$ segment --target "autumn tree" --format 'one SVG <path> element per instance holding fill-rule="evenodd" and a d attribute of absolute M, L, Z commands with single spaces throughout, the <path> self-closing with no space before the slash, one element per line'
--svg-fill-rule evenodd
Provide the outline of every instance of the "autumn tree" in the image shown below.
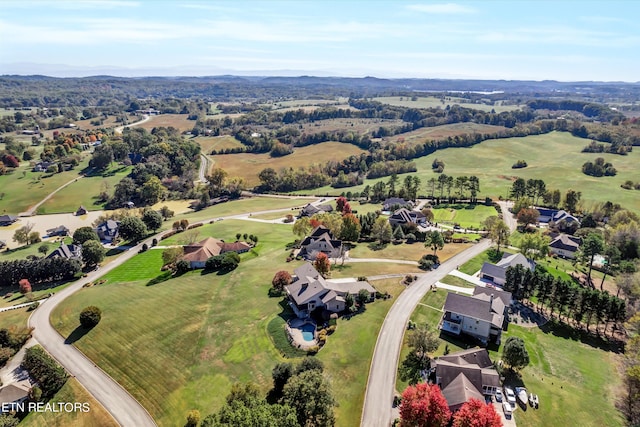
<path fill-rule="evenodd" d="M 21 294 L 27 294 L 33 291 L 30 283 L 28 279 L 21 279 L 19 282 L 19 289 Z"/>
<path fill-rule="evenodd" d="M 492 404 L 483 402 L 475 398 L 471 398 L 470 400 L 463 404 L 459 410 L 454 414 L 452 427 L 502 427 L 502 421 L 500 416 L 496 411 Z"/>
<path fill-rule="evenodd" d="M 180 246 L 178 247 L 170 247 L 162 251 L 162 255 L 163 265 L 173 269 L 177 261 L 181 259 L 184 253 L 184 248 Z"/>
<path fill-rule="evenodd" d="M 292 278 L 289 272 L 283 270 L 277 272 L 274 276 L 272 280 L 272 284 L 273 288 L 281 292 L 283 291 L 285 286 L 291 284 Z"/>
<path fill-rule="evenodd" d="M 425 383 L 420 383 L 413 386 L 408 386 L 402 394 L 402 401 L 400 405 L 400 427 L 421 427 L 425 426 L 434 427 L 444 427 L 448 425 L 451 415 L 447 402 L 441 392 L 439 386 Z"/>
<path fill-rule="evenodd" d="M 309 234 L 312 228 L 310 222 L 310 218 L 305 216 L 306 217 L 299 218 L 293 225 L 292 230 L 293 228 L 293 233 L 301 239 Z"/>
<path fill-rule="evenodd" d="M 321 252 L 317 256 L 315 261 L 314 264 L 315 269 L 323 276 L 325 276 L 330 270 L 330 261 L 327 255 L 326 254 Z"/>
<path fill-rule="evenodd" d="M 340 196 L 336 201 L 336 210 L 341 213 L 344 213 L 344 208 L 348 203 L 347 199 L 343 196 Z"/>
<path fill-rule="evenodd" d="M 343 215 L 342 220 L 341 234 L 340 237 L 342 240 L 354 242 L 358 241 L 360 236 L 361 228 L 360 222 L 356 216 L 351 213 L 347 213 Z"/>
<path fill-rule="evenodd" d="M 538 210 L 531 208 L 521 209 L 517 214 L 516 217 L 519 224 L 522 224 L 524 230 L 526 230 L 530 224 L 537 224 L 540 213 Z"/>

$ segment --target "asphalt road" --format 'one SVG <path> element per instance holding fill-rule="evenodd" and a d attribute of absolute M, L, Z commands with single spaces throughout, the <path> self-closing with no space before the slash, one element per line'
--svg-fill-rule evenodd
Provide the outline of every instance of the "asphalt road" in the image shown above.
<path fill-rule="evenodd" d="M 209 181 L 205 178 L 209 170 L 209 160 L 205 154 L 202 153 L 200 154 L 201 160 L 199 171 L 199 177 L 197 182 L 201 182 L 206 185 Z"/>
<path fill-rule="evenodd" d="M 517 221 L 513 214 L 507 209 L 513 207 L 513 202 L 509 201 L 499 201 L 498 204 L 500 205 L 502 212 L 503 220 L 509 228 L 512 233 L 517 229 Z"/>
<path fill-rule="evenodd" d="M 439 268 L 423 275 L 401 293 L 386 316 L 378 336 L 370 369 L 361 421 L 361 427 L 389 427 L 392 422 L 392 405 L 395 389 L 397 370 L 402 342 L 407 323 L 414 309 L 428 291 L 431 285 L 445 277 L 448 273 L 489 248 L 491 244 L 491 240 L 485 239 L 479 243 L 442 263 Z"/>

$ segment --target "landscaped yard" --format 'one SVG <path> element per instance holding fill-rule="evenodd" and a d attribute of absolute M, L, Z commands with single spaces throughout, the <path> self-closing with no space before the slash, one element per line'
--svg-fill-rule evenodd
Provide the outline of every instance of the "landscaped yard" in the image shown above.
<path fill-rule="evenodd" d="M 147 286 L 150 281 L 160 275 L 161 249 L 152 249 L 134 258 L 106 276 L 107 283 L 82 290 L 66 300 L 54 312 L 51 323 L 66 337 L 78 326 L 78 312 L 87 305 L 97 305 L 103 310 L 103 319 L 99 325 L 76 343 L 79 348 L 127 389 L 148 409 L 159 425 L 183 425 L 188 410 L 197 409 L 204 415 L 218 410 L 233 382 L 256 382 L 266 394 L 271 385 L 271 371 L 274 365 L 284 359 L 273 344 L 267 329 L 274 316 L 281 312 L 280 298 L 269 298 L 267 294 L 274 273 L 279 270 L 292 271 L 300 262 L 286 263 L 286 244 L 294 241 L 290 226 L 235 220 L 227 220 L 197 228 L 203 238 L 208 235 L 234 241 L 237 230 L 259 236 L 257 255 L 249 253 L 240 256 L 244 259 L 236 270 L 224 275 L 206 274 L 196 271 Z M 369 304 L 365 313 L 338 322 L 338 328 L 319 355 L 325 364 L 341 406 L 336 409 L 339 426 L 351 426 L 359 420 L 369 364 L 379 327 L 393 299 Z M 394 279 L 388 282 L 374 283 L 379 289 L 396 295 L 403 287 Z M 176 244 L 180 235 L 164 240 L 161 244 Z"/>
<path fill-rule="evenodd" d="M 491 216 L 497 216 L 498 214 L 496 210 L 493 206 L 479 205 L 471 205 L 461 204 L 459 205 L 452 205 L 446 208 L 436 208 L 432 209 L 434 216 L 434 222 L 441 224 L 457 224 L 464 229 L 465 228 L 475 228 L 477 229 L 482 227 L 482 222 L 487 218 Z"/>
<path fill-rule="evenodd" d="M 374 250 L 371 244 L 363 243 L 358 243 L 355 248 L 351 249 L 349 252 L 349 258 L 378 258 L 400 260 L 404 260 L 419 261 L 422 256 L 426 254 L 433 254 L 433 250 L 424 246 L 424 242 L 415 242 L 410 244 L 404 243 L 396 245 L 392 244 L 388 244 L 382 249 Z M 443 250 L 436 251 L 441 262 L 445 261 L 460 252 L 470 247 L 473 244 L 453 243 L 444 244 Z"/>
<path fill-rule="evenodd" d="M 62 402 L 77 402 L 81 403 L 88 402 L 90 408 L 89 412 L 84 412 L 80 411 L 76 412 L 55 412 L 51 411 L 41 412 L 31 412 L 20 424 L 20 426 L 31 427 L 66 427 L 70 426 L 79 427 L 115 427 L 119 425 L 111 416 L 84 388 L 75 378 L 69 378 L 66 383 L 50 401 L 51 403 Z"/>
<path fill-rule="evenodd" d="M 31 312 L 27 311 L 27 307 L 22 308 L 0 312 L 0 329 L 8 329 L 12 327 L 20 328 L 21 327 L 27 327 L 27 322 Z"/>
<path fill-rule="evenodd" d="M 472 283 L 468 282 L 465 280 L 459 277 L 451 275 L 448 275 L 441 279 L 440 282 L 451 285 L 461 287 L 469 288 L 473 288 L 476 286 Z"/>

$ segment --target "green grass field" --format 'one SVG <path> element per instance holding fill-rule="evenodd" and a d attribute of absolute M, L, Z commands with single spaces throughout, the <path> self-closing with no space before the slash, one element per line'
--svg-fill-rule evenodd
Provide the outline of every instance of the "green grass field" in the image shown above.
<path fill-rule="evenodd" d="M 219 150 L 229 148 L 243 147 L 242 143 L 232 136 L 228 135 L 218 136 L 213 137 L 209 136 L 201 136 L 193 138 L 193 141 L 197 142 L 201 147 L 202 153 L 207 154 L 211 153 L 212 149 Z"/>
<path fill-rule="evenodd" d="M 514 105 L 502 105 L 499 100 L 497 105 L 477 104 L 469 102 L 469 100 L 463 98 L 447 96 L 443 103 L 440 98 L 431 96 L 423 97 L 418 97 L 416 101 L 412 101 L 410 97 L 395 97 L 382 97 L 374 98 L 375 101 L 396 106 L 419 108 L 440 108 L 444 109 L 448 106 L 456 105 L 456 104 L 466 108 L 470 108 L 485 111 L 489 111 L 493 110 L 498 113 L 505 111 L 512 111 L 520 108 L 520 106 Z"/>
<path fill-rule="evenodd" d="M 522 381 L 529 391 L 539 395 L 540 407 L 537 411 L 530 408 L 525 412 L 519 409 L 513 413 L 518 426 L 530 427 L 547 425 L 560 426 L 624 426 L 623 420 L 614 405 L 620 383 L 620 378 L 616 367 L 620 360 L 618 355 L 580 341 L 574 338 L 567 338 L 563 328 L 548 327 L 538 328 L 526 328 L 511 324 L 508 331 L 503 333 L 503 341 L 509 336 L 518 336 L 524 340 L 531 359 L 530 365 L 522 370 Z M 444 290 L 427 293 L 410 318 L 419 325 L 426 324 L 435 329 L 442 315 L 439 310 L 443 305 L 447 294 Z M 452 353 L 465 348 L 465 342 L 450 338 L 441 339 L 441 345 L 431 356 L 443 355 L 446 346 Z M 409 351 L 405 336 L 400 361 L 404 360 Z M 491 360 L 499 360 L 502 349 L 490 352 Z M 400 393 L 408 385 L 397 379 L 397 389 Z"/>
<path fill-rule="evenodd" d="M 410 144 L 423 143 L 427 140 L 436 140 L 459 135 L 478 133 L 487 134 L 493 134 L 506 129 L 501 126 L 487 125 L 468 122 L 464 122 L 430 127 L 425 127 L 409 132 L 398 135 L 395 140 L 397 141 L 401 139 Z"/>
<path fill-rule="evenodd" d="M 99 203 L 97 199 L 104 186 L 107 188 L 107 193 L 112 194 L 117 183 L 131 172 L 131 167 L 123 166 L 113 163 L 111 167 L 103 173 L 87 176 L 71 184 L 58 192 L 38 208 L 38 214 L 75 212 L 81 204 L 88 210 L 100 210 L 104 208 L 105 203 Z"/>
<path fill-rule="evenodd" d="M 218 155 L 212 156 L 216 166 L 225 169 L 231 177 L 242 177 L 249 186 L 255 186 L 259 184 L 258 174 L 265 168 L 270 167 L 277 171 L 284 167 L 291 167 L 295 169 L 301 166 L 307 167 L 314 163 L 324 163 L 330 160 L 341 160 L 352 155 L 357 155 L 365 151 L 351 144 L 336 142 L 326 142 L 320 144 L 297 148 L 292 154 L 282 157 L 273 158 L 267 153 L 259 154 L 247 153 Z"/>
<path fill-rule="evenodd" d="M 90 408 L 89 412 L 53 412 L 49 411 L 45 412 L 31 412 L 20 424 L 21 426 L 32 427 L 66 427 L 70 426 L 79 427 L 115 427 L 119 425 L 111 416 L 82 386 L 75 378 L 69 378 L 66 383 L 54 397 L 50 402 L 78 402 L 82 403 L 87 402 Z"/>
<path fill-rule="evenodd" d="M 32 172 L 28 162 L 22 162 L 20 167 L 15 170 L 12 174 L 0 176 L 0 212 L 5 212 L 8 214 L 17 214 L 26 210 L 40 201 L 50 193 L 62 185 L 78 177 L 82 169 L 88 165 L 88 158 L 86 158 L 73 170 L 55 174 L 46 178 L 42 178 L 46 173 Z"/>
<path fill-rule="evenodd" d="M 27 311 L 27 307 L 22 308 L 0 312 L 0 329 L 8 329 L 12 327 L 16 328 L 27 327 L 27 322 L 31 312 Z"/>
<path fill-rule="evenodd" d="M 366 243 L 358 243 L 355 248 L 351 249 L 349 255 L 352 258 L 376 258 L 417 261 L 425 254 L 431 254 L 434 252 L 429 248 L 425 247 L 423 242 L 415 242 L 411 244 L 402 243 L 397 245 L 391 244 L 387 244 L 383 249 L 375 250 Z M 445 261 L 460 252 L 470 247 L 471 244 L 453 243 L 444 244 L 444 249 L 438 251 L 437 254 L 441 261 Z"/>
<path fill-rule="evenodd" d="M 434 216 L 434 222 L 451 225 L 452 224 L 457 224 L 464 228 L 481 228 L 484 220 L 490 216 L 496 216 L 498 214 L 495 208 L 491 206 L 479 205 L 452 205 L 447 208 L 442 208 L 432 209 Z"/>
<path fill-rule="evenodd" d="M 54 312 L 51 323 L 66 337 L 78 326 L 77 315 L 84 306 L 95 304 L 103 310 L 103 318 L 99 325 L 76 343 L 79 348 L 127 389 L 147 408 L 160 425 L 182 425 L 188 410 L 197 409 L 204 415 L 215 411 L 221 406 L 233 382 L 255 381 L 266 394 L 271 385 L 271 369 L 284 358 L 272 343 L 268 325 L 281 310 L 279 298 L 269 298 L 267 292 L 274 273 L 279 270 L 292 271 L 300 262 L 287 263 L 285 245 L 295 239 L 289 226 L 234 220 L 226 220 L 198 228 L 202 235 L 233 239 L 237 230 L 259 236 L 257 256 L 251 253 L 242 254 L 243 261 L 236 270 L 225 275 L 206 274 L 196 271 L 148 286 L 150 281 L 160 275 L 161 249 L 153 249 L 138 256 L 106 275 L 107 283 L 82 290 L 66 300 Z M 339 321 L 337 330 L 319 356 L 325 363 L 341 406 L 337 410 L 339 425 L 350 426 L 359 419 L 367 372 L 378 329 L 392 300 L 376 302 L 368 306 L 366 312 L 347 321 Z M 397 293 L 403 288 L 393 282 L 381 285 L 382 289 Z M 161 242 L 169 245 L 180 237 L 176 236 Z M 359 344 L 356 350 L 352 346 L 355 339 Z M 384 272 L 387 266 L 382 265 L 379 271 Z"/>
<path fill-rule="evenodd" d="M 447 275 L 447 276 L 440 280 L 440 282 L 451 285 L 456 286 L 467 288 L 473 288 L 476 286 L 475 285 L 459 277 L 451 275 Z"/>

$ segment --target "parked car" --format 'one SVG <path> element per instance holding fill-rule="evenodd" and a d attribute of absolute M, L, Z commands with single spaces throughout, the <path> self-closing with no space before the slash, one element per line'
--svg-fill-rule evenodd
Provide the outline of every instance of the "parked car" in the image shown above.
<path fill-rule="evenodd" d="M 497 389 L 495 395 L 495 399 L 497 402 L 501 402 L 503 401 L 503 397 L 502 392 L 500 389 Z"/>
<path fill-rule="evenodd" d="M 505 401 L 506 402 L 502 402 L 502 406 L 504 414 L 506 418 L 510 418 L 512 413 L 512 408 L 509 402 Z"/>
<path fill-rule="evenodd" d="M 517 399 L 516 401 L 516 396 L 514 392 L 511 388 L 507 387 L 504 387 L 504 396 L 505 396 L 508 403 L 514 406 L 516 405 Z"/>

